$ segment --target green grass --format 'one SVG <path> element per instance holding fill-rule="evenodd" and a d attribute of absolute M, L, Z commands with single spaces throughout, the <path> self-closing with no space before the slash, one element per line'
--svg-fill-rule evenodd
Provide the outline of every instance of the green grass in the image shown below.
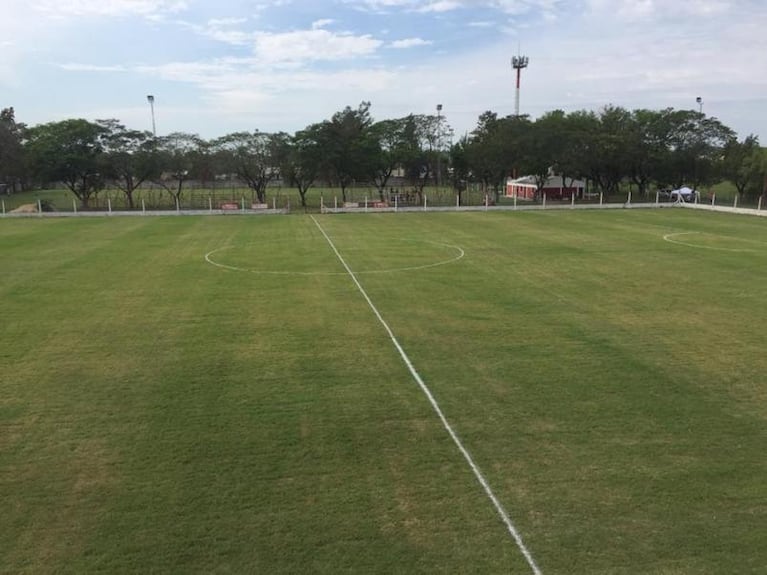
<path fill-rule="evenodd" d="M 0 573 L 160 572 L 361 573 L 424 572 L 527 573 L 524 559 L 365 301 L 310 217 L 230 217 L 0 220 Z M 509 513 L 544 574 L 676 574 L 761 573 L 767 563 L 767 424 L 766 354 L 767 232 L 763 219 L 675 210 L 604 212 L 448 213 L 315 216 L 352 268 L 361 272 L 359 280 L 397 337 Z M 464 249 L 465 257 L 438 267 L 404 270 L 457 257 L 450 245 Z M 211 266 L 203 255 L 217 249 L 215 260 L 246 272 Z"/>

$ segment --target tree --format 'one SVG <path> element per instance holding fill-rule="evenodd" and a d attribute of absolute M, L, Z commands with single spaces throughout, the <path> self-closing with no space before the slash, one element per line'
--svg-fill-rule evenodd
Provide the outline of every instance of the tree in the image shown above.
<path fill-rule="evenodd" d="M 134 193 L 145 181 L 160 176 L 160 163 L 156 148 L 156 140 L 149 131 L 129 130 L 115 119 L 97 121 L 105 130 L 103 137 L 105 155 L 106 174 L 114 179 L 116 185 L 125 195 L 130 209 L 134 208 Z"/>
<path fill-rule="evenodd" d="M 101 125 L 82 119 L 71 119 L 34 126 L 29 130 L 27 147 L 30 157 L 30 162 L 36 173 L 45 183 L 62 182 L 80 201 L 82 207 L 87 210 L 91 196 L 103 187 L 104 151 L 104 141 L 105 129 Z"/>
<path fill-rule="evenodd" d="M 702 184 L 714 182 L 719 171 L 722 152 L 726 144 L 734 138 L 734 132 L 716 119 L 707 117 L 699 112 L 690 110 L 669 110 L 665 117 L 668 124 L 667 152 L 659 171 L 662 175 L 662 180 L 676 188 L 689 183 L 697 190 Z"/>
<path fill-rule="evenodd" d="M 363 101 L 356 110 L 348 106 L 342 111 L 335 113 L 331 119 L 323 123 L 320 132 L 320 143 L 324 151 L 326 166 L 331 177 L 341 188 L 343 201 L 346 201 L 346 190 L 354 181 L 370 181 L 374 176 L 379 149 L 376 140 L 371 131 L 372 121 L 370 114 L 370 102 Z"/>
<path fill-rule="evenodd" d="M 763 190 L 765 164 L 764 155 L 758 141 L 758 137 L 752 134 L 746 137 L 742 142 L 732 139 L 724 147 L 724 153 L 722 167 L 722 176 L 732 181 L 741 197 L 748 195 L 760 195 Z"/>
<path fill-rule="evenodd" d="M 409 115 L 404 119 L 402 136 L 401 161 L 407 178 L 417 194 L 419 203 L 423 203 L 423 188 L 435 172 L 436 156 L 435 151 L 437 136 L 437 117 L 425 115 Z"/>
<path fill-rule="evenodd" d="M 283 177 L 298 189 L 302 207 L 306 207 L 306 195 L 309 188 L 313 185 L 320 173 L 323 161 L 323 151 L 320 143 L 322 124 L 314 124 L 296 133 L 289 141 L 287 151 L 282 168 Z"/>
<path fill-rule="evenodd" d="M 24 165 L 24 151 L 22 143 L 25 126 L 16 122 L 14 108 L 10 107 L 0 111 L 0 193 L 11 193 L 16 190 L 17 185 L 21 182 L 25 174 Z"/>
<path fill-rule="evenodd" d="M 479 116 L 477 127 L 471 132 L 471 137 L 467 142 L 465 148 L 466 161 L 472 174 L 479 180 L 485 193 L 493 192 L 496 202 L 507 177 L 513 173 L 515 167 L 519 167 L 522 159 L 522 148 L 523 140 L 530 129 L 530 123 L 526 116 L 499 118 L 495 112 L 486 111 Z"/>
<path fill-rule="evenodd" d="M 385 120 L 375 123 L 370 129 L 377 144 L 378 152 L 374 168 L 374 182 L 378 191 L 380 200 L 384 202 L 384 193 L 389 180 L 396 169 L 401 165 L 406 153 L 406 144 L 404 136 L 406 119 Z"/>
<path fill-rule="evenodd" d="M 169 192 L 178 207 L 182 195 L 184 182 L 190 178 L 197 166 L 196 162 L 199 158 L 200 147 L 205 143 L 198 135 L 182 132 L 175 132 L 157 139 L 157 152 L 161 170 L 160 177 L 157 183 Z"/>
<path fill-rule="evenodd" d="M 287 152 L 288 135 L 283 133 L 269 134 L 257 130 L 252 132 L 237 132 L 226 135 L 213 142 L 213 148 L 222 153 L 223 157 L 223 165 L 236 174 L 252 190 L 254 199 L 261 203 L 266 202 L 266 190 L 269 183 L 280 175 L 280 167 L 285 163 L 284 159 Z"/>

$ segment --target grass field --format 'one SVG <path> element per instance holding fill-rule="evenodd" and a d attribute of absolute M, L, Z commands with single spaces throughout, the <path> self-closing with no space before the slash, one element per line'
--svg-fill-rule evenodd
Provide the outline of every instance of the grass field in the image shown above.
<path fill-rule="evenodd" d="M 547 574 L 705 574 L 764 573 L 767 562 L 767 305 L 767 222 L 759 218 L 670 209 L 653 210 L 398 214 L 268 217 L 200 217 L 0 220 L 0 573 L 160 572 L 165 573 L 532 573 L 531 568 L 362 294 L 321 232 L 326 233 L 396 337 L 512 520 L 541 571 Z"/>

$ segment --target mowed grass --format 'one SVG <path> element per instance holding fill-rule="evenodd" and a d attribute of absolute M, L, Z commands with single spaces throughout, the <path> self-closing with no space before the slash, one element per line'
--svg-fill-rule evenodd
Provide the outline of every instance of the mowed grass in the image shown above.
<path fill-rule="evenodd" d="M 367 304 L 310 217 L 228 217 L 0 220 L 0 573 L 164 572 L 363 573 L 421 572 L 530 573 L 530 568 Z M 767 285 L 767 220 L 679 210 L 627 210 L 604 212 L 466 213 L 315 216 L 392 329 L 511 517 L 543 573 L 762 573 L 767 562 L 767 357 L 764 353 Z"/>

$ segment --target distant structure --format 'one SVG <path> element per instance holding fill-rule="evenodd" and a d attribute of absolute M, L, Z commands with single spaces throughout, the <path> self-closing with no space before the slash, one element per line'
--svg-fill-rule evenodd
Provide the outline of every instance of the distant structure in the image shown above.
<path fill-rule="evenodd" d="M 512 57 L 511 61 L 512 67 L 516 72 L 516 82 L 515 105 L 515 115 L 520 116 L 520 95 L 521 73 L 522 69 L 528 67 L 529 59 L 525 56 L 519 55 Z"/>
<path fill-rule="evenodd" d="M 155 97 L 152 95 L 147 95 L 147 100 L 150 106 L 152 123 L 152 129 L 153 137 L 157 138 L 156 137 L 156 127 L 155 122 L 154 105 Z"/>

